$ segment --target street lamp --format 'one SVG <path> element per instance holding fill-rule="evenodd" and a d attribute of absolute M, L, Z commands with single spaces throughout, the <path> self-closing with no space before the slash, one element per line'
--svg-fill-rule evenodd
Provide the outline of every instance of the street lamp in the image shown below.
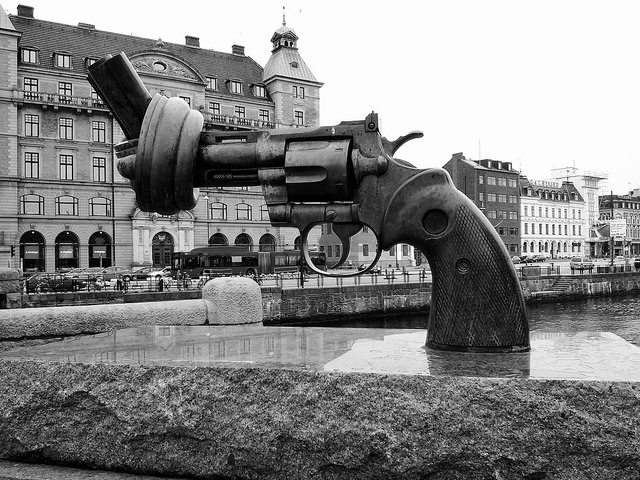
<path fill-rule="evenodd" d="M 210 225 L 209 218 L 210 220 L 209 205 L 209 197 L 207 193 L 205 191 L 204 199 L 206 202 L 206 213 L 207 233 L 207 238 L 206 243 L 208 247 L 210 240 Z"/>

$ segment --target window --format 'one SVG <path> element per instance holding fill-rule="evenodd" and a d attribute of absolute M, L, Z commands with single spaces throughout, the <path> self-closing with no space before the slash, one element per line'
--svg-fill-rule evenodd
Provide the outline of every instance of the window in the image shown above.
<path fill-rule="evenodd" d="M 60 176 L 59 174 L 61 180 L 73 180 L 73 156 L 69 155 L 60 155 Z"/>
<path fill-rule="evenodd" d="M 96 182 L 106 182 L 106 158 L 102 157 L 93 157 L 93 180 Z"/>
<path fill-rule="evenodd" d="M 38 92 L 37 94 L 39 88 L 38 79 L 34 78 L 26 77 L 24 79 L 24 99 L 38 99 Z"/>
<path fill-rule="evenodd" d="M 20 215 L 44 215 L 44 197 L 38 195 L 32 194 L 28 194 L 20 197 Z"/>
<path fill-rule="evenodd" d="M 402 244 L 402 254 L 403 256 L 407 256 L 409 255 L 409 251 L 408 246 L 407 244 Z"/>
<path fill-rule="evenodd" d="M 332 245 L 328 245 L 327 248 L 327 255 L 328 257 L 332 257 L 333 255 L 333 247 Z"/>
<path fill-rule="evenodd" d="M 96 91 L 92 88 L 91 87 L 91 92 L 92 106 L 103 107 L 104 103 Z"/>
<path fill-rule="evenodd" d="M 207 84 L 206 87 L 207 89 L 216 90 L 217 90 L 217 78 L 213 77 L 206 77 Z"/>
<path fill-rule="evenodd" d="M 268 110 L 264 110 L 263 109 L 259 110 L 259 116 L 261 121 L 265 122 L 269 122 L 270 118 L 270 115 Z"/>
<path fill-rule="evenodd" d="M 85 66 L 88 67 L 94 64 L 99 60 L 95 58 L 91 58 L 87 57 L 86 59 L 85 57 Z"/>
<path fill-rule="evenodd" d="M 210 218 L 218 220 L 227 220 L 227 205 L 223 203 L 215 202 L 210 204 Z"/>
<path fill-rule="evenodd" d="M 498 197 L 498 201 L 502 203 L 506 203 L 507 201 L 507 195 L 505 194 L 499 194 Z"/>
<path fill-rule="evenodd" d="M 528 206 L 524 206 L 524 216 L 528 216 Z"/>
<path fill-rule="evenodd" d="M 24 135 L 28 137 L 39 137 L 39 116 L 31 114 L 25 114 L 25 128 Z"/>
<path fill-rule="evenodd" d="M 92 121 L 92 142 L 106 143 L 106 126 L 105 122 L 101 121 Z"/>
<path fill-rule="evenodd" d="M 363 255 L 364 257 L 368 257 L 369 255 L 369 246 L 368 244 L 364 244 L 362 245 L 363 251 Z"/>
<path fill-rule="evenodd" d="M 229 83 L 229 89 L 231 93 L 240 94 L 244 93 L 243 92 L 242 86 L 242 82 L 233 80 L 232 79 Z"/>
<path fill-rule="evenodd" d="M 187 103 L 187 105 L 191 106 L 191 98 L 189 97 L 183 96 L 179 96 L 180 100 L 181 99 Z"/>
<path fill-rule="evenodd" d="M 487 179 L 487 184 L 490 185 L 495 186 L 496 184 L 496 178 L 492 176 L 488 176 Z"/>
<path fill-rule="evenodd" d="M 71 215 L 78 216 L 78 199 L 75 197 L 66 195 L 62 196 L 56 197 L 55 202 L 56 215 Z"/>
<path fill-rule="evenodd" d="M 528 223 L 525 223 L 524 226 L 524 234 L 528 234 L 529 233 L 528 229 L 529 231 L 528 227 Z"/>
<path fill-rule="evenodd" d="M 59 138 L 66 140 L 73 140 L 73 120 L 69 118 L 59 118 Z"/>
<path fill-rule="evenodd" d="M 247 204 L 242 203 L 236 205 L 236 219 L 239 220 L 252 220 L 252 211 L 251 206 Z"/>
<path fill-rule="evenodd" d="M 509 203 L 516 204 L 517 202 L 517 196 L 511 195 L 509 195 L 508 198 Z"/>
<path fill-rule="evenodd" d="M 293 97 L 295 98 L 299 98 L 304 99 L 305 97 L 305 91 L 304 87 L 293 86 Z"/>
<path fill-rule="evenodd" d="M 549 235 L 549 224 L 545 224 L 545 234 L 548 235 Z"/>
<path fill-rule="evenodd" d="M 68 54 L 58 53 L 54 53 L 54 63 L 56 67 L 65 68 L 72 68 L 71 57 L 72 56 Z"/>
<path fill-rule="evenodd" d="M 266 98 L 266 90 L 265 86 L 259 85 L 255 85 L 253 89 L 254 96 L 262 98 Z"/>
<path fill-rule="evenodd" d="M 72 84 L 69 82 L 58 82 L 58 86 L 59 102 L 65 104 L 70 104 L 72 101 Z"/>
<path fill-rule="evenodd" d="M 512 178 L 508 179 L 508 186 L 514 188 L 518 187 L 517 186 L 517 180 L 515 179 L 510 179 Z"/>
<path fill-rule="evenodd" d="M 260 206 L 260 220 L 265 221 L 269 221 L 270 219 L 268 211 L 268 208 L 266 204 L 264 204 Z"/>
<path fill-rule="evenodd" d="M 336 257 L 340 257 L 341 255 L 341 245 L 335 245 L 335 255 Z"/>
<path fill-rule="evenodd" d="M 235 106 L 234 111 L 235 116 L 239 118 L 245 118 L 246 112 L 245 114 L 246 110 L 245 107 L 241 106 Z"/>
<path fill-rule="evenodd" d="M 510 211 L 508 214 L 508 218 L 511 220 L 518 220 L 518 213 L 513 211 Z"/>
<path fill-rule="evenodd" d="M 484 184 L 484 177 L 483 175 L 479 175 L 478 179 L 478 183 L 480 184 Z"/>
<path fill-rule="evenodd" d="M 29 48 L 22 48 L 21 51 L 21 61 L 24 63 L 30 63 L 37 64 L 38 62 L 38 50 Z"/>
<path fill-rule="evenodd" d="M 494 193 L 488 193 L 487 196 L 487 201 L 490 202 L 496 202 L 497 200 L 497 195 Z"/>
<path fill-rule="evenodd" d="M 295 111 L 294 114 L 295 124 L 298 125 L 304 125 L 304 119 L 303 112 L 301 111 Z"/>
<path fill-rule="evenodd" d="M 489 210 L 491 211 L 487 211 L 487 217 L 492 219 L 496 219 L 497 217 L 497 211 L 493 210 Z"/>
<path fill-rule="evenodd" d="M 209 112 L 215 115 L 220 115 L 220 104 L 216 102 L 209 102 Z"/>
<path fill-rule="evenodd" d="M 507 185 L 507 179 L 503 177 L 498 177 L 498 185 L 503 187 Z"/>
<path fill-rule="evenodd" d="M 89 216 L 110 216 L 111 214 L 110 210 L 111 204 L 110 200 L 106 198 L 100 197 L 89 198 Z"/>
<path fill-rule="evenodd" d="M 25 178 L 39 178 L 39 153 L 34 153 L 26 152 L 25 155 L 25 159 L 24 174 Z"/>

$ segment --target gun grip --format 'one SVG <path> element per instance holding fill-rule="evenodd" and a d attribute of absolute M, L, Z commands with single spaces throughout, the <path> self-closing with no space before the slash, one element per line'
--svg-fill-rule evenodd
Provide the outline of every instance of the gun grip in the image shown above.
<path fill-rule="evenodd" d="M 427 346 L 434 348 L 467 351 L 529 351 L 529 330 L 523 293 L 515 269 L 504 244 L 493 226 L 472 201 L 455 188 L 447 172 L 441 169 L 429 169 L 415 176 L 398 188 L 389 204 L 384 221 L 383 232 L 392 232 L 393 238 L 383 237 L 383 248 L 398 242 L 410 243 L 422 250 L 429 261 L 433 275 L 432 296 L 427 335 Z"/>

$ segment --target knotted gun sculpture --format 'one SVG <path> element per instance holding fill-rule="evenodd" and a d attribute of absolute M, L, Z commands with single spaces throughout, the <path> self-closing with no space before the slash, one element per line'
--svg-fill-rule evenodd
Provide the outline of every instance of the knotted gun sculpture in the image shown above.
<path fill-rule="evenodd" d="M 204 118 L 180 99 L 159 95 L 151 96 L 123 53 L 100 61 L 89 67 L 89 80 L 106 103 L 121 126 L 128 140 L 116 146 L 119 172 L 131 181 L 140 209 L 166 214 L 194 208 L 198 198 L 197 187 L 262 186 L 272 225 L 296 227 L 301 231 L 304 257 L 309 267 L 324 275 L 335 275 L 338 270 L 325 271 L 314 266 L 308 247 L 309 232 L 319 223 L 330 223 L 343 245 L 341 258 L 334 267 L 343 264 L 349 256 L 350 238 L 365 227 L 376 235 L 378 243 L 375 260 L 367 268 L 372 268 L 384 250 L 398 243 L 412 244 L 426 255 L 432 270 L 432 294 L 427 337 L 428 346 L 443 349 L 486 351 L 524 351 L 529 349 L 529 332 L 523 293 L 508 252 L 494 228 L 474 204 L 454 186 L 447 172 L 442 169 L 418 169 L 404 161 L 392 158 L 397 149 L 408 140 L 423 136 L 416 131 L 391 142 L 379 134 L 377 114 L 372 113 L 363 121 L 350 121 L 327 127 L 252 131 L 203 131 Z"/>

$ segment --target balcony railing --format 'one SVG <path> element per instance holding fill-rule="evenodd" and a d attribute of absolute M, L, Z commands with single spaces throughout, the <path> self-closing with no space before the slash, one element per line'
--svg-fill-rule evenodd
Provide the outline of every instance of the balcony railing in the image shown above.
<path fill-rule="evenodd" d="M 302 125 L 288 125 L 277 122 L 262 120 L 264 119 L 252 119 L 220 114 L 216 114 L 209 112 L 201 112 L 204 116 L 205 124 L 212 128 L 216 128 L 216 126 L 233 127 L 239 127 L 242 129 L 267 129 L 290 128 L 302 128 L 306 126 Z"/>
<path fill-rule="evenodd" d="M 16 100 L 31 103 L 46 105 L 63 106 L 92 109 L 94 108 L 107 109 L 107 108 L 103 101 L 99 98 L 84 97 L 67 95 L 56 93 L 42 92 L 20 90 L 16 92 L 17 96 Z"/>

